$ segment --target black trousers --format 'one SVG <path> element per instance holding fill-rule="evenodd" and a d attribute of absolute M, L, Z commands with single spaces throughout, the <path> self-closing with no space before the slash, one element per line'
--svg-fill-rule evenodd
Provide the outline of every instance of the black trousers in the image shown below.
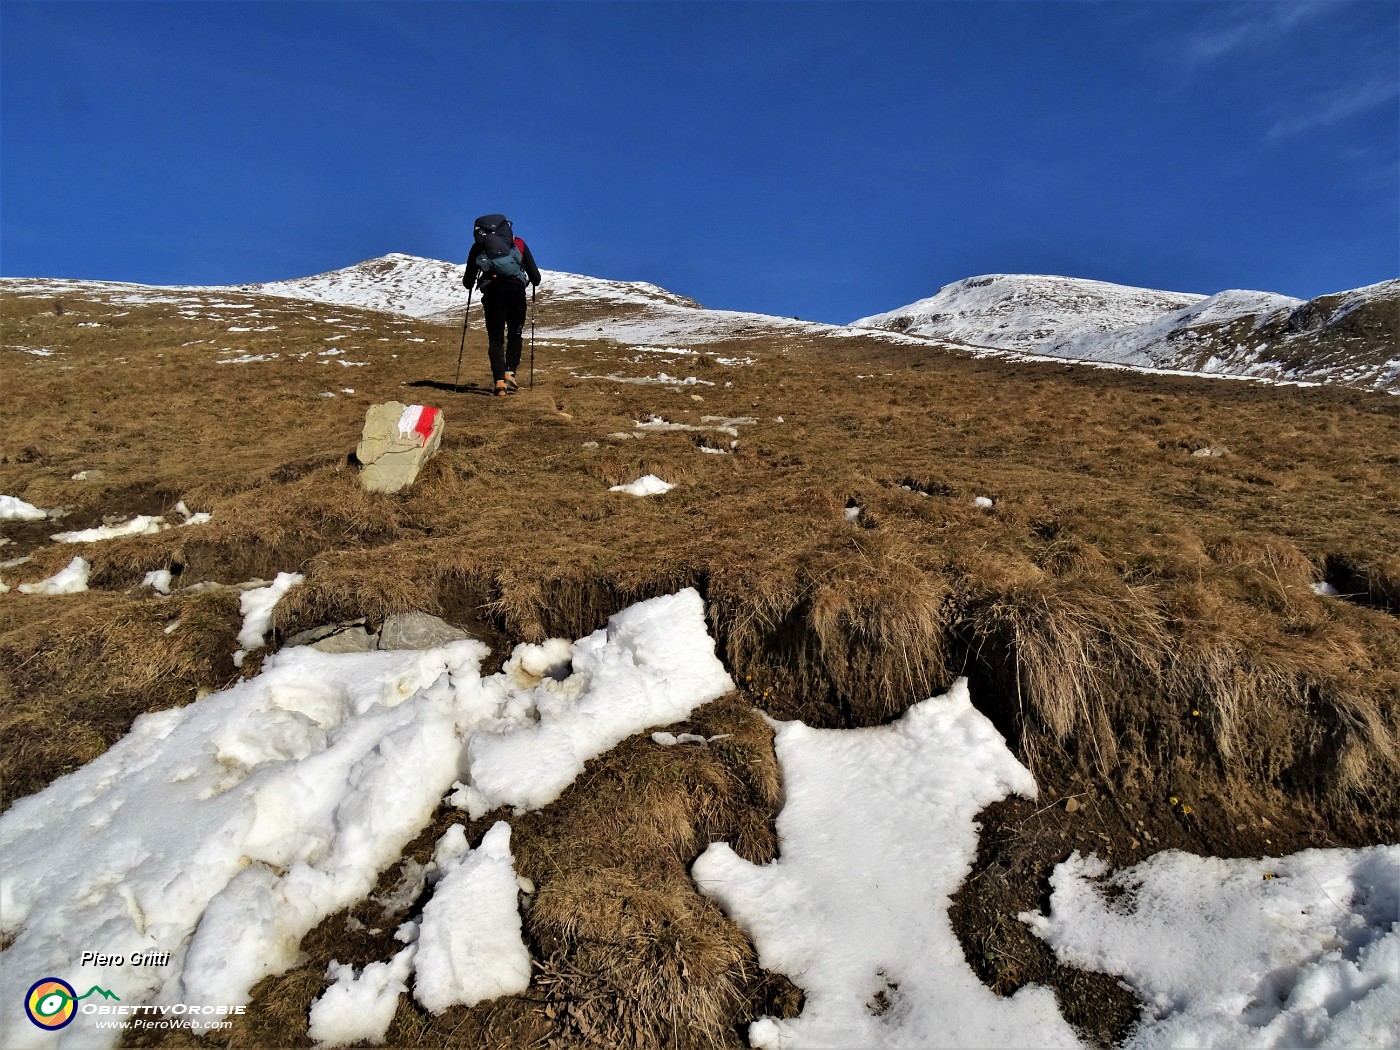
<path fill-rule="evenodd" d="M 482 302 L 488 336 L 488 350 L 494 381 L 502 380 L 506 372 L 515 373 L 518 369 L 522 351 L 522 332 L 527 314 L 525 287 L 512 281 L 502 287 L 492 286 L 482 294 Z"/>

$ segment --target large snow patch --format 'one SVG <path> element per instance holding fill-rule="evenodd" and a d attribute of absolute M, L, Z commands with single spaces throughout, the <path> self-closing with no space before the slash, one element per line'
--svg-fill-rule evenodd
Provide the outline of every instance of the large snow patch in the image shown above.
<path fill-rule="evenodd" d="M 13 942 L 0 956 L 0 1024 L 8 1047 L 111 1046 L 121 1034 L 84 1014 L 59 1032 L 41 1031 L 24 1016 L 25 991 L 41 977 L 62 977 L 81 993 L 95 984 L 118 994 L 123 1006 L 246 1004 L 254 983 L 293 964 L 303 935 L 327 916 L 368 895 L 380 871 L 396 861 L 457 781 L 481 804 L 531 808 L 552 802 L 591 758 L 633 733 L 673 721 L 732 688 L 705 629 L 703 601 L 689 589 L 626 609 L 587 639 L 520 647 L 503 672 L 483 679 L 484 644 L 468 640 L 429 650 L 329 655 L 301 646 L 269 657 L 260 675 L 179 709 L 145 715 L 107 753 L 0 815 L 0 915 Z M 80 963 L 85 950 L 123 957 L 169 952 L 166 966 Z M 479 851 L 477 880 L 509 861 L 504 831 Z M 409 957 L 371 975 L 384 997 L 401 982 Z"/>
<path fill-rule="evenodd" d="M 1134 1048 L 1394 1047 L 1400 1039 L 1400 845 L 1351 850 L 1308 850 L 1289 857 L 1227 860 L 1167 851 L 1110 876 L 1103 860 L 1074 854 L 1053 873 L 1050 915 L 1022 915 L 1065 964 L 1120 975 L 1143 1000 L 1147 1011 L 1127 1044 Z"/>
<path fill-rule="evenodd" d="M 969 966 L 947 916 L 948 902 L 975 860 L 979 828 L 974 818 L 983 807 L 1011 793 L 1035 797 L 1035 779 L 1015 759 L 992 724 L 971 706 L 966 680 L 959 680 L 947 694 L 922 702 L 889 726 L 856 730 L 817 730 L 796 721 L 777 725 L 776 747 L 784 778 L 786 802 L 777 822 L 781 858 L 761 868 L 743 860 L 726 844 L 712 844 L 693 866 L 693 878 L 752 936 L 762 966 L 787 975 L 807 993 L 803 1013 L 794 1020 L 762 1019 L 750 1026 L 749 1039 L 757 1047 L 1079 1046 L 1075 1033 L 1060 1016 L 1050 990 L 1031 986 L 1004 1000 L 984 986 Z"/>

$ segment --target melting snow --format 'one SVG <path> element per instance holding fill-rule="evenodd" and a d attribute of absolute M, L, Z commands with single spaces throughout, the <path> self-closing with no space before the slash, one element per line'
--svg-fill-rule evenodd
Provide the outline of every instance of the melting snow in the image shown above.
<path fill-rule="evenodd" d="M 48 512 L 40 509 L 20 498 L 7 495 L 0 495 L 0 520 L 15 520 L 26 521 L 41 520 L 48 517 Z"/>
<path fill-rule="evenodd" d="M 1076 853 L 1054 870 L 1049 915 L 1021 915 L 1066 964 L 1121 976 L 1146 1004 L 1146 1014 L 1127 1042 L 1128 1047 L 1155 1050 L 1179 1047 L 1393 1047 L 1400 1019 L 1400 846 L 1378 846 L 1366 849 L 1309 850 L 1284 858 L 1224 860 L 1168 851 L 1110 876 L 1103 861 Z M 1115 900 L 1103 895 L 1105 886 L 1119 891 Z"/>
<path fill-rule="evenodd" d="M 673 484 L 664 481 L 655 475 L 647 474 L 627 484 L 611 486 L 609 491 L 624 492 L 636 496 L 648 496 L 662 494 L 674 488 Z"/>
<path fill-rule="evenodd" d="M 428 821 L 454 781 L 483 805 L 543 806 L 567 786 L 588 759 L 636 732 L 673 721 L 734 687 L 714 653 L 699 594 L 688 590 L 632 606 L 585 640 L 519 648 L 506 669 L 487 678 L 479 673 L 487 646 L 467 640 L 430 650 L 327 655 L 302 646 L 271 656 L 260 675 L 186 706 L 139 717 L 128 735 L 98 758 L 0 815 L 0 909 L 15 940 L 0 956 L 0 1023 L 13 1047 L 113 1046 L 120 1032 L 96 1029 L 86 1016 L 58 1033 L 40 1031 L 23 1017 L 24 994 L 38 974 L 58 973 L 74 985 L 117 988 L 124 1004 L 246 1004 L 255 982 L 294 963 L 302 936 L 328 915 L 362 899 Z M 418 978 L 424 988 L 450 989 L 461 978 L 477 991 L 518 985 L 521 977 L 514 876 L 509 876 L 508 830 L 503 827 L 475 852 L 439 849 L 442 861 L 462 860 L 434 889 L 442 902 L 425 913 Z M 313 1018 L 319 1036 L 345 1038 L 334 1022 L 343 1015 L 349 1030 L 370 1033 L 407 979 L 408 949 L 376 969 L 339 977 Z M 168 968 L 78 964 L 83 950 L 126 956 L 155 949 L 172 953 Z M 468 920 L 490 958 L 462 951 L 454 930 L 470 898 L 479 912 Z"/>

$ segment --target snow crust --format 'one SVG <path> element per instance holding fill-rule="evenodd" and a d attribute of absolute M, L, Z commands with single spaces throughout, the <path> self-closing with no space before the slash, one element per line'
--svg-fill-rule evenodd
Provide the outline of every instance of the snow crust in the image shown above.
<path fill-rule="evenodd" d="M 646 474 L 629 483 L 609 487 L 611 491 L 622 492 L 637 496 L 647 496 L 663 494 L 675 487 L 672 483 L 668 483 L 653 474 Z"/>
<path fill-rule="evenodd" d="M 80 593 L 88 590 L 87 583 L 91 569 L 90 565 L 83 557 L 74 557 L 65 568 L 54 575 L 36 583 L 19 585 L 17 589 L 23 594 L 58 595 Z"/>
<path fill-rule="evenodd" d="M 969 871 L 977 849 L 976 815 L 985 805 L 1013 793 L 1035 798 L 1035 779 L 1012 755 L 991 723 L 971 706 L 966 680 L 959 680 L 946 694 L 919 703 L 892 725 L 858 730 L 816 730 L 799 722 L 777 723 L 775 743 L 783 774 L 785 805 L 777 820 L 780 858 L 760 867 L 743 860 L 725 843 L 711 844 L 691 868 L 695 882 L 752 936 L 762 967 L 786 974 L 807 993 L 802 1016 L 791 1020 L 764 1018 L 750 1026 L 749 1039 L 755 1047 L 1079 1046 L 1077 1036 L 1059 1015 L 1053 992 L 1033 985 L 1004 1000 L 988 990 L 968 965 L 947 915 L 948 899 Z"/>
<path fill-rule="evenodd" d="M 531 973 L 530 957 L 521 935 L 522 926 L 517 901 L 519 890 L 510 849 L 510 825 L 500 820 L 487 833 L 477 849 L 468 851 L 451 863 L 424 910 L 417 943 L 415 998 L 428 1010 L 437 1014 L 454 1005 L 471 1006 L 485 1000 L 527 990 Z"/>
<path fill-rule="evenodd" d="M 1227 860 L 1167 851 L 1111 876 L 1103 861 L 1076 853 L 1055 869 L 1049 916 L 1032 913 L 1021 916 L 1065 964 L 1121 975 L 1145 1003 L 1146 1013 L 1127 1045 L 1144 1050 L 1176 1048 L 1391 1047 L 1400 1035 L 1400 845 L 1350 850 L 1309 850 L 1286 858 Z M 1104 893 L 1110 887 L 1122 894 L 1111 900 Z"/>
<path fill-rule="evenodd" d="M 256 982 L 293 964 L 302 937 L 327 916 L 365 897 L 457 783 L 484 807 L 542 805 L 554 799 L 591 758 L 633 733 L 669 723 L 732 688 L 706 631 L 703 602 L 693 589 L 632 606 L 585 640 L 519 647 L 503 671 L 484 679 L 479 669 L 488 647 L 470 639 L 431 649 L 329 655 L 301 646 L 269 656 L 259 675 L 181 708 L 141 716 L 122 740 L 92 762 L 0 814 L 0 912 L 14 941 L 0 956 L 0 1025 L 9 1047 L 110 1047 L 121 1032 L 97 1029 L 85 1016 L 57 1033 L 40 1031 L 23 1017 L 23 995 L 39 974 L 54 973 L 81 987 L 115 988 L 124 1005 L 245 1004 Z M 504 986 L 520 966 L 502 938 L 508 829 L 474 851 L 439 849 L 443 865 L 462 860 L 438 886 L 443 902 L 435 910 L 450 927 L 459 921 L 471 886 L 486 889 L 499 956 L 481 967 L 476 989 Z M 337 973 L 336 992 L 315 1015 L 316 1031 L 329 1042 L 373 1032 L 413 958 L 401 952 L 382 969 Z M 167 967 L 79 964 L 82 951 L 125 956 L 157 950 L 172 953 Z M 450 945 L 426 962 L 427 982 L 457 980 L 466 964 Z"/>
<path fill-rule="evenodd" d="M 0 520 L 14 520 L 25 521 L 42 520 L 48 516 L 48 512 L 40 509 L 20 498 L 7 495 L 0 495 Z"/>

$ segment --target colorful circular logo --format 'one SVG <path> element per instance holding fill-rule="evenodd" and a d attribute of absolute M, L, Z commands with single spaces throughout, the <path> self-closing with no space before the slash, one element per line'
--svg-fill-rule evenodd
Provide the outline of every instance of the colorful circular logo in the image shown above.
<path fill-rule="evenodd" d="M 76 993 L 72 986 L 59 978 L 45 978 L 35 983 L 26 995 L 25 1008 L 29 1020 L 39 1027 L 48 1030 L 58 1030 L 72 1022 L 76 1012 Z"/>

